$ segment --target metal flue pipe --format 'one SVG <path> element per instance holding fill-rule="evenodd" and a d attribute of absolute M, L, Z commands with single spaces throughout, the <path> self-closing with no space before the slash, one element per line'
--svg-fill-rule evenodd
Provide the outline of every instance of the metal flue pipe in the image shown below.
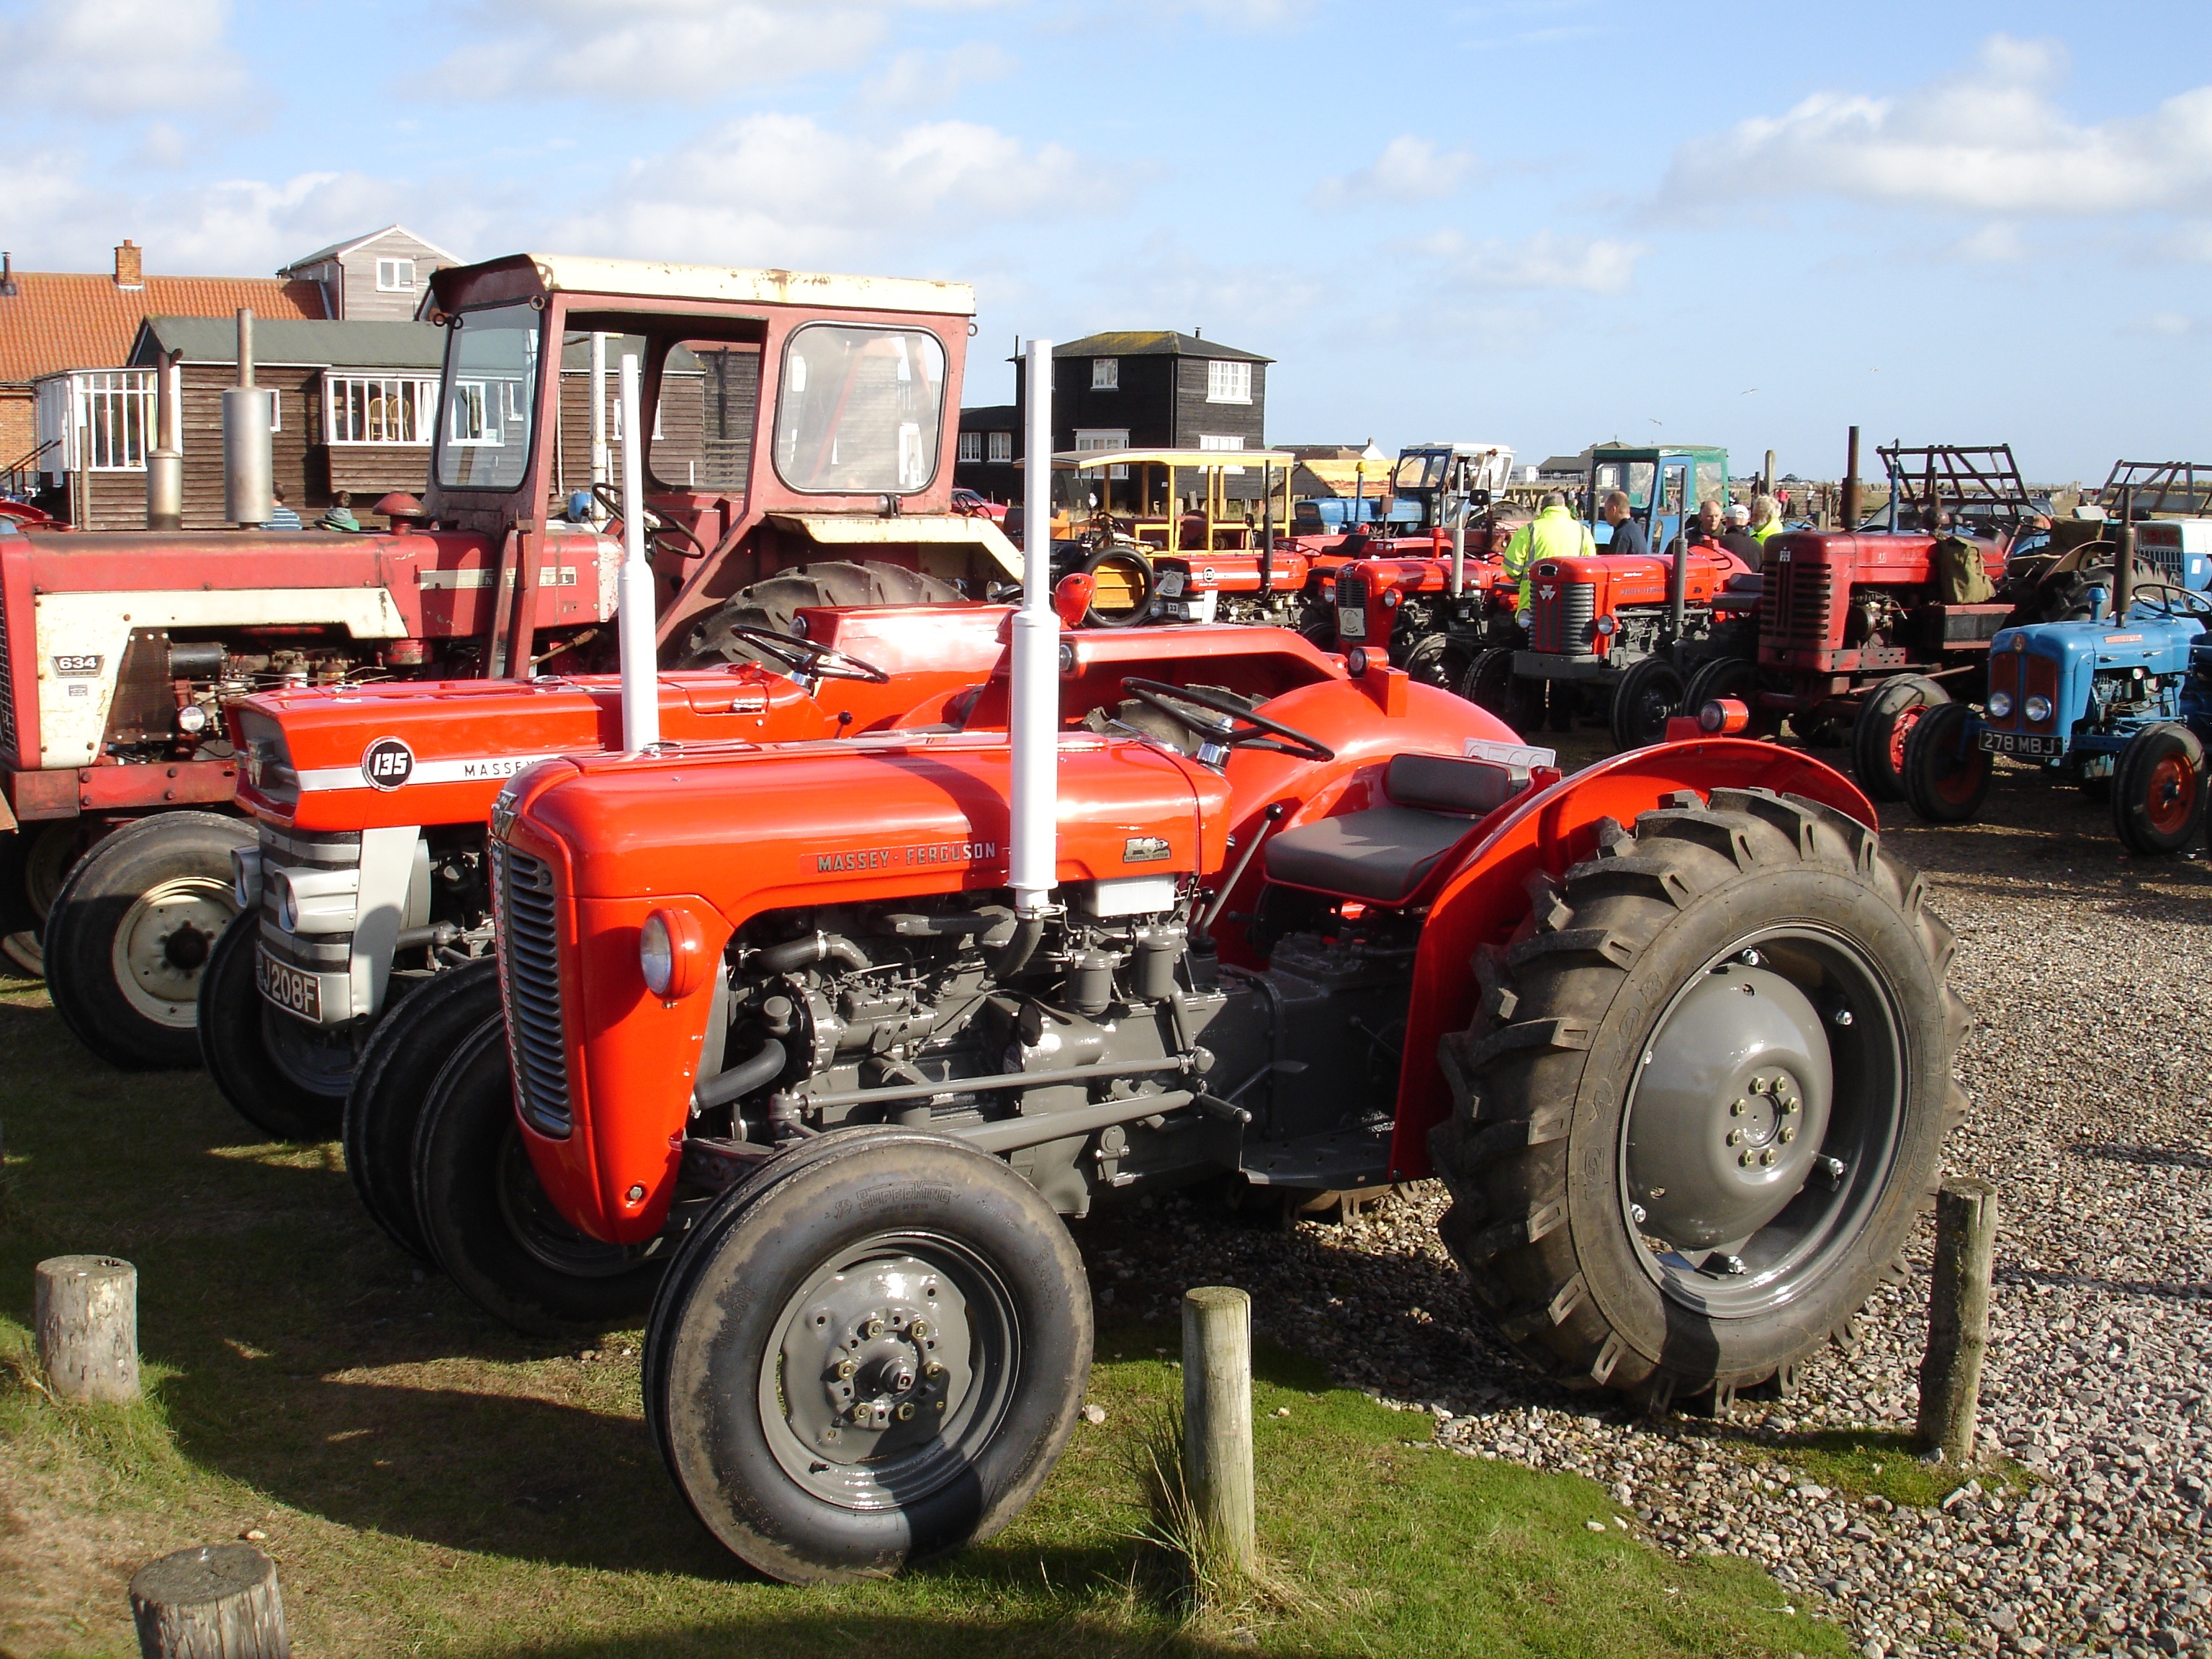
<path fill-rule="evenodd" d="M 1467 479 L 1470 463 L 1463 459 L 1455 461 L 1456 487 L 1451 524 L 1450 596 L 1456 599 L 1463 595 L 1466 545 L 1466 529 L 1471 507 L 1471 491 Z"/>
<path fill-rule="evenodd" d="M 273 510 L 272 392 L 256 386 L 253 356 L 253 314 L 248 307 L 237 310 L 238 384 L 222 393 L 226 521 L 244 527 L 255 528 L 267 522 Z"/>
<path fill-rule="evenodd" d="M 147 528 L 150 531 L 172 532 L 182 529 L 182 464 L 180 431 L 180 352 L 161 352 L 156 374 L 155 446 L 147 457 Z"/>
<path fill-rule="evenodd" d="M 623 556 L 617 580 L 617 625 L 624 750 L 638 753 L 659 741 L 653 576 L 647 556 L 641 444 L 634 438 L 641 430 L 641 372 L 638 356 L 625 353 L 620 362 L 620 399 L 624 441 L 622 461 Z"/>
<path fill-rule="evenodd" d="M 1052 341 L 1032 338 L 1026 350 L 1023 605 L 1012 620 L 1010 878 L 1018 917 L 1033 921 L 1046 914 L 1057 876 L 1058 617 L 1051 605 Z"/>
<path fill-rule="evenodd" d="M 1860 432 L 1856 426 L 1848 428 L 1846 467 L 1842 486 L 1841 514 L 1842 522 L 1838 528 L 1847 532 L 1856 530 L 1860 516 Z"/>
<path fill-rule="evenodd" d="M 2111 619 L 2116 623 L 2124 620 L 2131 606 L 2135 585 L 2135 566 L 2137 539 L 2132 514 L 2132 486 L 2124 489 L 2119 506 L 2121 522 L 2116 541 L 2115 574 L 2112 594 Z"/>

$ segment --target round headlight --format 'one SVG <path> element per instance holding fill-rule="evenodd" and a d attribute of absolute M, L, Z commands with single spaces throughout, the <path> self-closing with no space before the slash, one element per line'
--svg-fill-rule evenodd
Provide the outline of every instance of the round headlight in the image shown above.
<path fill-rule="evenodd" d="M 1601 635 L 1610 638 L 1616 631 L 1618 625 L 1616 618 L 1609 615 L 1597 620 L 1595 625 L 1596 632 Z"/>
<path fill-rule="evenodd" d="M 1987 700 L 1987 710 L 1991 716 L 2002 719 L 2009 715 L 2014 707 L 2014 699 L 2010 693 L 2002 689 L 1991 692 Z"/>
<path fill-rule="evenodd" d="M 2040 694 L 2032 694 L 2025 700 L 2024 709 L 2028 720 L 2040 723 L 2050 719 L 2053 711 L 2053 705 L 2049 698 Z"/>
<path fill-rule="evenodd" d="M 660 908 L 650 914 L 641 927 L 639 945 L 641 971 L 648 989 L 659 999 L 671 1002 L 689 994 L 702 980 L 702 942 L 699 926 L 686 912 Z"/>

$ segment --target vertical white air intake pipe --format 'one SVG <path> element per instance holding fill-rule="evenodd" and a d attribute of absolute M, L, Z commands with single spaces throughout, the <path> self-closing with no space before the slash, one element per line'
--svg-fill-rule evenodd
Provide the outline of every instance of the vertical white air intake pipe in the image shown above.
<path fill-rule="evenodd" d="M 640 361 L 636 356 L 625 353 L 620 362 L 620 394 L 623 427 L 621 495 L 624 550 L 618 579 L 617 617 L 624 750 L 635 753 L 656 744 L 659 738 L 655 630 L 656 606 L 653 578 L 647 555 L 642 459 Z"/>
<path fill-rule="evenodd" d="M 1026 361 L 1023 604 L 1012 621 L 1010 879 L 1018 916 L 1030 920 L 1042 915 L 1048 906 L 1057 872 L 1058 618 L 1051 603 L 1052 342 L 1031 339 Z"/>

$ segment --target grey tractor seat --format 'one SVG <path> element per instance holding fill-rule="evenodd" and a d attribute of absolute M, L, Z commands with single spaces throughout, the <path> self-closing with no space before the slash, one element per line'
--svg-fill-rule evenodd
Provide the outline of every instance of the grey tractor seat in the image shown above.
<path fill-rule="evenodd" d="M 1319 820 L 1279 832 L 1267 845 L 1264 865 L 1269 880 L 1387 905 L 1401 904 L 1410 899 L 1446 854 L 1468 834 L 1474 822 L 1528 789 L 1529 772 L 1490 761 L 1407 753 L 1391 758 L 1383 778 L 1386 805 Z"/>

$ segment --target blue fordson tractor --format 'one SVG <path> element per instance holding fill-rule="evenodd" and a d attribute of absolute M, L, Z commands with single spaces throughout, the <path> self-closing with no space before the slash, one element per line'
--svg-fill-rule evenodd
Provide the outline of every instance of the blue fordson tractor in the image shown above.
<path fill-rule="evenodd" d="M 1971 822 L 1981 811 L 1997 755 L 2036 763 L 2111 803 L 2118 838 L 2138 854 L 2171 854 L 2200 834 L 2205 817 L 2205 740 L 2212 735 L 2212 644 L 2205 633 L 2212 611 L 2203 559 L 2185 560 L 2168 580 L 2162 559 L 2145 562 L 2124 519 L 2118 558 L 2087 596 L 2090 617 L 2005 628 L 1991 641 L 1986 696 L 1980 712 L 1962 702 L 1929 708 L 1907 740 L 1903 772 L 1907 797 L 1918 817 L 1933 823 Z"/>

